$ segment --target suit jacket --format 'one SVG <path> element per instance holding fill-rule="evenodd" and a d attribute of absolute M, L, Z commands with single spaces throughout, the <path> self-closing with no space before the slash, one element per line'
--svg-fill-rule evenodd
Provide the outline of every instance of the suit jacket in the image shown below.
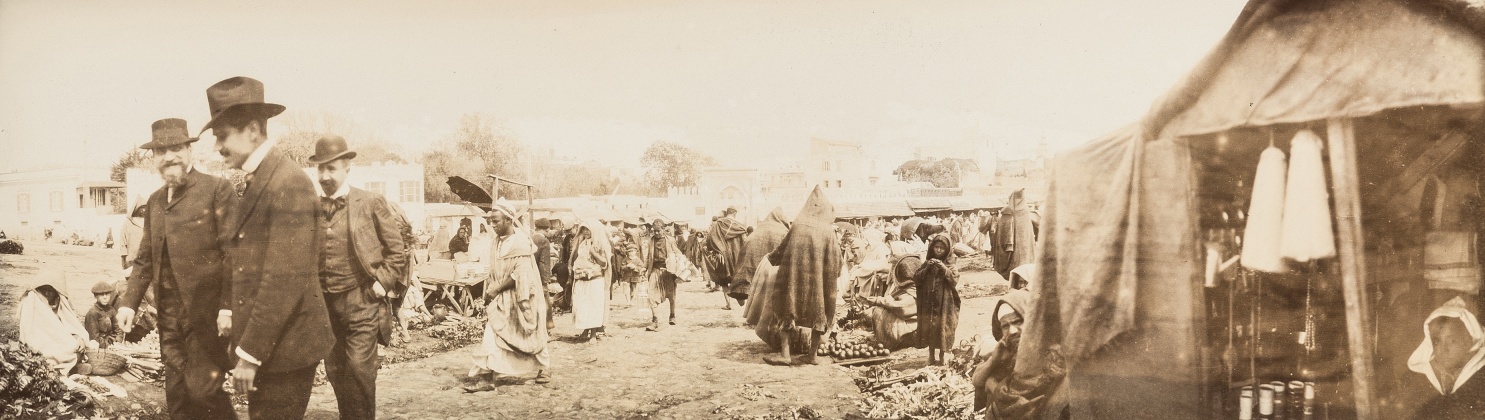
<path fill-rule="evenodd" d="M 267 372 L 281 372 L 313 366 L 328 355 L 334 341 L 328 314 L 318 278 L 320 249 L 323 239 L 316 222 L 318 201 L 313 185 L 306 174 L 276 150 L 270 150 L 253 174 L 226 234 L 232 270 L 233 345 L 262 363 L 260 370 Z"/>
<path fill-rule="evenodd" d="M 352 186 L 348 195 L 347 210 L 350 243 L 362 271 L 370 275 L 373 281 L 380 282 L 386 291 L 399 291 L 408 262 L 402 230 L 402 222 L 389 207 L 392 206 L 381 196 Z M 370 287 L 369 283 L 363 286 Z"/>
<path fill-rule="evenodd" d="M 229 273 L 219 236 L 230 222 L 230 214 L 236 207 L 237 195 L 230 181 L 193 170 L 185 176 L 183 184 L 175 190 L 173 200 L 167 200 L 167 187 L 163 187 L 151 194 L 141 238 L 126 292 L 119 302 L 121 307 L 136 309 L 148 290 L 153 288 L 157 297 L 162 266 L 159 256 L 168 255 L 170 266 L 187 320 L 181 327 L 187 331 L 195 327 L 206 328 L 215 335 L 215 318 L 220 309 L 232 309 L 226 300 L 230 295 Z"/>

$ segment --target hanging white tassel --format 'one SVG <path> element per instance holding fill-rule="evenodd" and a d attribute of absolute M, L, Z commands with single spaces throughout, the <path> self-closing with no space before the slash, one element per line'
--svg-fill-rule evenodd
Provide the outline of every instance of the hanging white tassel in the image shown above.
<path fill-rule="evenodd" d="M 1248 213 L 1244 236 L 1241 262 L 1244 267 L 1254 270 L 1279 273 L 1287 270 L 1280 252 L 1282 233 L 1286 175 L 1286 156 L 1280 149 L 1271 146 L 1262 152 L 1257 168 L 1253 184 L 1253 192 Z"/>
<path fill-rule="evenodd" d="M 1284 257 L 1300 262 L 1334 257 L 1336 252 L 1327 187 L 1321 153 L 1322 145 L 1320 138 L 1310 130 L 1301 130 L 1292 141 L 1285 193 L 1281 253 Z"/>

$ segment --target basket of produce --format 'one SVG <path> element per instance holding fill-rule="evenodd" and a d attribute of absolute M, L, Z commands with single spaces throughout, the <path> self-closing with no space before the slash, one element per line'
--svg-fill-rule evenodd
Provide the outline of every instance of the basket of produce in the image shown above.
<path fill-rule="evenodd" d="M 883 345 L 868 337 L 856 337 L 852 338 L 842 337 L 837 337 L 821 347 L 821 355 L 828 355 L 835 359 L 836 364 L 845 365 L 858 365 L 878 363 L 890 360 L 890 350 Z"/>
<path fill-rule="evenodd" d="M 87 349 L 85 354 L 91 367 L 91 375 L 98 376 L 108 376 L 117 374 L 123 371 L 126 366 L 127 362 L 126 358 L 122 355 L 101 349 Z"/>

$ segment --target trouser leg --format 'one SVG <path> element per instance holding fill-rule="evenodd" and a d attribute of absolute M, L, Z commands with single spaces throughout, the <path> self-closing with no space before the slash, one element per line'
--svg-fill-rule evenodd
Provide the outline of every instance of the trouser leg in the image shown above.
<path fill-rule="evenodd" d="M 229 396 L 221 389 L 224 382 L 227 346 L 224 339 L 217 336 L 212 325 L 197 325 L 193 328 L 187 328 L 189 322 L 183 314 L 181 302 L 172 295 L 162 306 L 159 324 L 162 362 L 165 372 L 166 398 L 168 413 L 172 419 L 235 419 Z"/>
<path fill-rule="evenodd" d="M 254 384 L 256 390 L 249 393 L 249 419 L 300 419 L 304 417 L 312 390 L 317 364 L 295 370 L 280 372 L 257 372 Z"/>
<path fill-rule="evenodd" d="M 366 290 L 358 288 L 346 292 L 325 294 L 333 331 L 336 341 L 326 361 L 326 375 L 334 391 L 341 417 L 347 419 L 370 419 L 375 417 L 375 394 L 377 371 L 379 359 L 376 353 L 379 334 L 384 314 L 384 306 L 374 299 Z"/>

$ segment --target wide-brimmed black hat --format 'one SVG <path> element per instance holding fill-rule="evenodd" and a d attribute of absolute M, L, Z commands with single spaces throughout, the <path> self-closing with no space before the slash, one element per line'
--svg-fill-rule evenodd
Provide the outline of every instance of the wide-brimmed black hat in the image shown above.
<path fill-rule="evenodd" d="M 208 103 L 212 119 L 202 128 L 202 132 L 213 127 L 225 119 L 236 117 L 250 117 L 269 118 L 277 115 L 284 111 L 285 107 L 281 105 L 264 102 L 264 86 L 259 80 L 239 76 L 220 81 L 207 89 Z"/>
<path fill-rule="evenodd" d="M 187 123 L 185 120 L 176 118 L 169 118 L 156 121 L 152 124 L 152 137 L 151 141 L 139 146 L 140 149 L 149 150 L 172 147 L 178 145 L 192 143 L 199 139 L 190 136 L 187 127 Z"/>
<path fill-rule="evenodd" d="M 308 162 L 313 165 L 318 165 L 338 159 L 343 158 L 353 159 L 357 156 L 356 152 L 349 149 L 347 142 L 343 137 L 332 134 L 328 134 L 321 137 L 316 141 L 315 148 L 315 154 L 308 158 Z"/>

